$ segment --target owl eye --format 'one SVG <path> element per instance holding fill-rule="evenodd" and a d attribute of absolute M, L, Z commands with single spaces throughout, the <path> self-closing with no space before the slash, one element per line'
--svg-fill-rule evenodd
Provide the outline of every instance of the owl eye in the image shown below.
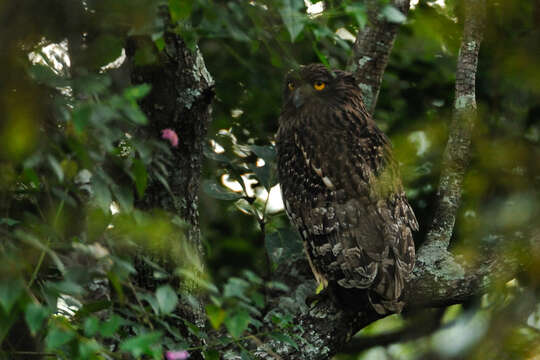
<path fill-rule="evenodd" d="M 315 90 L 320 91 L 324 89 L 326 85 L 325 82 L 321 81 L 316 81 L 316 83 L 315 81 L 313 85 L 315 89 Z"/>
<path fill-rule="evenodd" d="M 293 82 L 288 82 L 287 86 L 290 91 L 294 90 L 295 86 Z"/>

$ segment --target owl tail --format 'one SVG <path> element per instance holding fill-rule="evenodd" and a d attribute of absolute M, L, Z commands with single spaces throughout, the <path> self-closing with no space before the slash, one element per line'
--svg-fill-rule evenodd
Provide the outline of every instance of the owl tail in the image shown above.
<path fill-rule="evenodd" d="M 404 307 L 405 303 L 399 300 L 386 300 L 380 297 L 377 293 L 369 292 L 368 297 L 371 305 L 376 312 L 381 315 L 385 315 L 391 313 L 401 313 Z"/>
<path fill-rule="evenodd" d="M 397 263 L 393 263 L 395 264 L 384 266 L 379 273 L 380 278 L 375 280 L 376 286 L 368 294 L 368 296 L 370 303 L 376 312 L 382 315 L 387 314 L 391 312 L 400 314 L 405 304 L 401 299 L 402 291 L 404 287 L 404 273 L 400 269 Z"/>

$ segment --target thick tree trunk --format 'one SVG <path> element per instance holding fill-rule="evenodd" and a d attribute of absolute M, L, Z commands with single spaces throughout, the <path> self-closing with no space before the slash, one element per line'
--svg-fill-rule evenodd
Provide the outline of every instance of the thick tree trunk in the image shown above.
<path fill-rule="evenodd" d="M 178 215 L 190 225 L 188 239 L 203 255 L 203 249 L 200 239 L 198 200 L 203 148 L 203 144 L 211 117 L 211 103 L 214 95 L 213 88 L 213 80 L 206 68 L 201 54 L 197 49 L 192 52 L 178 35 L 170 33 L 164 35 L 166 46 L 159 54 L 159 61 L 155 64 L 133 68 L 132 77 L 133 83 L 146 83 L 152 86 L 150 94 L 143 99 L 140 105 L 149 120 L 149 124 L 144 130 L 148 138 L 159 138 L 163 129 L 170 128 L 178 134 L 179 142 L 177 147 L 171 147 L 171 156 L 167 159 L 172 165 L 168 170 L 167 181 L 170 187 L 170 191 L 155 179 L 150 182 L 140 206 L 147 209 L 158 208 Z M 134 40 L 135 49 L 142 42 L 149 39 Z"/>
<path fill-rule="evenodd" d="M 164 36 L 165 46 L 161 52 L 156 51 L 158 59 L 154 64 L 142 66 L 133 65 L 131 75 L 132 82 L 136 84 L 144 83 L 152 85 L 151 92 L 141 101 L 140 106 L 148 118 L 149 124 L 144 128 L 142 136 L 151 139 L 159 139 L 163 129 L 173 129 L 179 137 L 178 147 L 170 147 L 171 153 L 165 161 L 169 164 L 165 178 L 169 190 L 155 175 L 149 174 L 149 182 L 144 197 L 136 206 L 147 210 L 158 209 L 177 215 L 189 225 L 185 239 L 197 254 L 189 254 L 203 259 L 204 251 L 200 237 L 198 199 L 203 151 L 203 146 L 211 116 L 211 103 L 214 97 L 213 80 L 206 68 L 203 58 L 198 49 L 192 51 L 177 34 L 166 32 Z M 204 308 L 201 300 L 196 308 L 190 303 L 181 298 L 180 315 L 202 329 L 206 326 Z M 137 261 L 138 284 L 151 289 L 156 287 L 152 275 L 153 271 L 143 261 Z M 133 38 L 128 49 L 128 56 L 132 59 L 138 49 L 155 46 L 148 38 Z M 167 267 L 167 254 L 145 254 Z M 182 292 L 192 293 L 196 285 L 184 280 L 180 285 Z M 203 340 L 193 337 L 185 327 L 183 333 L 190 338 L 194 345 Z M 200 354 L 192 354 L 192 358 L 199 358 Z M 180 323 L 175 325 L 183 328 L 184 324 Z"/>

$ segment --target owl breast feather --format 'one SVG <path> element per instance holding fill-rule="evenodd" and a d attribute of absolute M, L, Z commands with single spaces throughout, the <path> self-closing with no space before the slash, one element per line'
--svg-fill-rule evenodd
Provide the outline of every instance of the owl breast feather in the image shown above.
<path fill-rule="evenodd" d="M 400 299 L 406 278 L 412 271 L 414 264 L 414 245 L 411 234 L 418 226 L 413 212 L 408 203 L 401 185 L 397 166 L 392 158 L 390 144 L 386 137 L 364 113 L 355 114 L 349 107 L 344 111 L 333 114 L 329 123 L 327 114 L 325 119 L 317 119 L 317 112 L 311 118 L 297 119 L 282 118 L 291 116 L 283 112 L 277 137 L 278 159 L 278 174 L 287 213 L 300 234 L 312 269 L 318 281 L 333 284 L 345 289 L 366 289 L 372 307 L 379 313 L 400 312 L 404 304 Z"/>

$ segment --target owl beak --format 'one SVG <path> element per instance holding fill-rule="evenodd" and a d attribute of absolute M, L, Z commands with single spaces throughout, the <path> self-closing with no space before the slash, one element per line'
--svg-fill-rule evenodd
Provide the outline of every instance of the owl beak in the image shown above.
<path fill-rule="evenodd" d="M 304 97 L 301 90 L 302 90 L 301 88 L 294 91 L 292 100 L 295 107 L 297 108 L 301 107 L 304 103 Z"/>

